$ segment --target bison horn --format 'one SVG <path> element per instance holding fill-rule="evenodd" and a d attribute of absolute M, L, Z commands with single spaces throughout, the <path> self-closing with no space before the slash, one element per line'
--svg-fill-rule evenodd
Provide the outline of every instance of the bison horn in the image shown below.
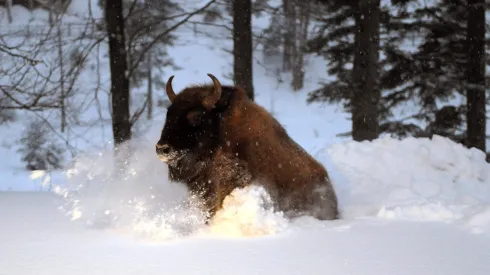
<path fill-rule="evenodd" d="M 173 102 L 176 96 L 175 92 L 173 90 L 172 85 L 172 81 L 174 77 L 173 74 L 168 80 L 166 86 L 166 91 L 167 95 L 169 98 L 170 102 Z"/>
<path fill-rule="evenodd" d="M 218 79 L 213 75 L 209 73 L 207 75 L 212 79 L 214 86 L 214 92 L 209 95 L 204 99 L 203 104 L 206 107 L 210 109 L 213 108 L 220 98 L 221 97 L 222 89 L 221 85 Z"/>

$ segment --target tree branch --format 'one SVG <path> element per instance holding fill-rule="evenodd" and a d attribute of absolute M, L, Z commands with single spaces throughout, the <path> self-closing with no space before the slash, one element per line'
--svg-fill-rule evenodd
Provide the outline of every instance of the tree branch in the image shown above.
<path fill-rule="evenodd" d="M 44 63 L 43 61 L 30 58 L 24 55 L 18 54 L 11 51 L 14 49 L 5 45 L 0 45 L 0 52 L 6 53 L 8 55 L 15 58 L 20 58 L 26 61 L 32 66 L 34 66 L 40 63 Z"/>
<path fill-rule="evenodd" d="M 195 11 L 188 14 L 184 19 L 157 36 L 143 49 L 141 54 L 133 65 L 129 70 L 128 75 L 128 77 L 131 77 L 135 70 L 139 65 L 142 61 L 144 57 L 146 52 L 152 48 L 160 39 L 171 32 L 175 30 L 182 25 L 189 21 L 189 19 L 205 10 L 215 2 L 217 1 L 215 0 L 211 0 L 203 6 Z"/>

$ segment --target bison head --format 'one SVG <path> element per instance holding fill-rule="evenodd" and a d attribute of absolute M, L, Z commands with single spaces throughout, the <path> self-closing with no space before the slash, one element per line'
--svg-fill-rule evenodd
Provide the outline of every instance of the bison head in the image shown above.
<path fill-rule="evenodd" d="M 214 85 L 210 86 L 196 87 L 187 88 L 177 95 L 173 92 L 172 84 L 173 76 L 170 77 L 166 85 L 166 91 L 171 103 L 167 110 L 166 120 L 159 140 L 156 146 L 156 153 L 161 160 L 168 164 L 170 169 L 192 169 L 200 161 L 210 158 L 218 145 L 218 135 L 220 122 L 223 109 L 220 99 L 222 96 L 222 87 L 219 81 L 211 74 L 207 74 L 212 80 Z"/>

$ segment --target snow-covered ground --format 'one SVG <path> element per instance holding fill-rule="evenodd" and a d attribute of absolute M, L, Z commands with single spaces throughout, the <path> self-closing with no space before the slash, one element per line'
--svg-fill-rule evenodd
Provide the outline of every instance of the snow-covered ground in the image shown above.
<path fill-rule="evenodd" d="M 339 195 L 343 219 L 335 221 L 318 221 L 307 216 L 287 221 L 281 213 L 266 207 L 267 194 L 257 186 L 237 190 L 228 197 L 223 208 L 209 226 L 204 226 L 200 211 L 186 204 L 185 188 L 166 180 L 166 168 L 153 155 L 153 146 L 139 146 L 130 161 L 131 169 L 126 173 L 111 173 L 113 156 L 110 151 L 81 159 L 65 176 L 70 179 L 57 178 L 52 181 L 54 192 L 0 192 L 0 269 L 3 274 L 137 274 L 361 274 L 482 275 L 490 272 L 490 168 L 481 153 L 464 148 L 446 139 L 438 137 L 432 140 L 408 139 L 400 141 L 386 138 L 364 143 L 351 142 L 339 143 L 324 149 L 317 156 L 328 168 Z M 38 183 L 46 176 L 39 173 Z"/>
<path fill-rule="evenodd" d="M 290 135 L 327 168 L 338 193 L 342 220 L 321 222 L 307 217 L 287 221 L 281 213 L 267 207 L 268 193 L 256 186 L 237 190 L 226 199 L 224 207 L 208 227 L 204 225 L 202 213 L 187 199 L 185 187 L 168 181 L 166 166 L 155 157 L 154 148 L 165 118 L 165 109 L 158 108 L 152 121 L 142 120 L 138 126 L 140 130 L 131 144 L 134 153 L 129 160 L 129 170 L 122 172 L 113 169 L 114 155 L 110 145 L 111 137 L 110 123 L 105 122 L 104 127 L 72 128 L 70 134 L 72 145 L 85 152 L 63 173 L 26 173 L 16 149 L 27 118 L 19 115 L 18 122 L 0 125 L 0 132 L 9 134 L 0 136 L 0 190 L 10 192 L 0 192 L 0 275 L 59 274 L 282 274 L 368 274 L 469 275 L 490 274 L 490 166 L 481 152 L 467 149 L 444 138 L 398 140 L 386 137 L 370 142 L 355 142 L 335 136 L 350 129 L 349 117 L 337 106 L 306 103 L 306 92 L 317 88 L 320 80 L 325 77 L 325 63 L 318 58 L 308 57 L 305 89 L 296 93 L 289 91 L 287 75 L 278 85 L 274 70 L 264 67 L 258 50 L 254 70 L 254 85 L 258 103 L 267 108 L 285 127 Z M 175 73 L 174 89 L 179 90 L 191 83 L 209 82 L 208 72 L 215 74 L 224 85 L 232 82 L 225 77 L 231 70 L 230 56 L 221 47 L 230 46 L 229 40 L 216 45 L 218 30 L 207 30 L 209 36 L 196 39 L 189 29 L 182 28 L 177 46 L 168 50 L 177 65 L 185 65 L 185 69 L 173 72 L 166 71 L 165 78 Z M 69 9 L 71 21 L 81 17 L 86 1 L 74 0 Z M 95 77 L 83 77 L 80 87 L 92 87 Z M 95 110 L 88 110 L 85 117 L 93 119 Z M 35 11 L 40 15 L 38 21 L 47 19 L 43 11 Z M 26 11 L 19 8 L 15 9 L 18 15 Z M 107 74 L 101 80 L 107 87 Z M 166 98 L 162 90 L 157 99 Z M 94 8 L 95 17 L 102 14 Z"/>
<path fill-rule="evenodd" d="M 160 243 L 139 241 L 110 231 L 90 230 L 68 222 L 55 209 L 59 199 L 48 193 L 0 193 L 0 219 L 2 227 L 0 237 L 0 273 L 9 275 L 106 274 L 249 274 L 306 274 L 363 275 L 367 274 L 474 275 L 486 275 L 490 269 L 490 239 L 468 234 L 453 227 L 438 223 L 417 224 L 412 222 L 378 221 L 341 221 L 325 223 L 305 221 L 278 235 L 247 239 L 227 238 L 212 236 L 199 236 Z"/>

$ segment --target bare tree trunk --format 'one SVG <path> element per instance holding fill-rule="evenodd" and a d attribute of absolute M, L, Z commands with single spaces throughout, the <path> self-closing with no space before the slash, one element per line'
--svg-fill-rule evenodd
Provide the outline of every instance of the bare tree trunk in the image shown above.
<path fill-rule="evenodd" d="M 112 100 L 112 115 L 113 137 L 116 146 L 126 141 L 131 139 L 130 109 L 129 101 L 130 99 L 127 60 L 127 54 L 125 46 L 125 36 L 122 0 L 105 0 L 105 19 L 107 27 L 109 46 L 109 53 L 111 77 L 111 87 L 110 91 Z"/>
<path fill-rule="evenodd" d="M 147 66 L 147 74 L 148 72 L 147 78 L 148 84 L 147 89 L 148 87 L 147 94 L 147 119 L 150 120 L 152 119 L 153 106 L 152 87 L 152 74 L 151 55 L 151 49 L 148 53 Z"/>
<path fill-rule="evenodd" d="M 61 15 L 57 21 L 58 26 L 57 27 L 57 35 L 59 63 L 60 77 L 60 100 L 61 122 L 61 132 L 65 132 L 66 122 L 65 97 L 64 76 L 64 66 L 62 36 L 61 24 L 62 22 L 62 18 Z"/>
<path fill-rule="evenodd" d="M 485 152 L 486 150 L 486 126 L 485 81 L 485 19 L 484 0 L 468 0 L 467 38 L 466 36 L 468 51 L 467 76 L 467 121 L 467 147 L 475 147 Z"/>
<path fill-rule="evenodd" d="M 234 62 L 234 79 L 235 85 L 239 86 L 245 89 L 250 99 L 254 100 L 254 98 L 252 64 L 253 53 L 252 42 L 251 17 L 251 0 L 233 0 L 233 38 L 234 44 L 233 48 Z"/>
<path fill-rule="evenodd" d="M 380 5 L 380 0 L 359 0 L 355 16 L 355 21 L 357 30 L 355 38 L 355 52 L 353 70 L 353 88 L 351 101 L 352 115 L 352 135 L 354 140 L 359 141 L 376 139 L 379 135 L 378 106 L 380 98 L 379 83 L 378 79 L 379 75 L 378 68 L 379 51 Z"/>
<path fill-rule="evenodd" d="M 295 0 L 283 0 L 283 5 L 285 25 L 286 31 L 285 29 L 283 40 L 283 71 L 290 71 L 293 66 L 293 62 L 294 54 L 296 47 L 296 17 Z"/>
<path fill-rule="evenodd" d="M 11 23 L 13 22 L 12 11 L 12 0 L 6 0 L 6 4 L 7 8 L 6 6 L 7 12 L 8 22 Z"/>
<path fill-rule="evenodd" d="M 47 2 L 49 3 L 48 10 L 48 21 L 51 27 L 54 23 L 54 11 L 53 13 L 55 2 L 57 0 L 48 0 Z"/>
<path fill-rule="evenodd" d="M 299 4 L 299 9 L 298 16 L 300 20 L 300 27 L 296 29 L 298 30 L 297 35 L 298 41 L 295 41 L 296 49 L 294 52 L 292 80 L 292 87 L 294 91 L 302 89 L 304 85 L 304 58 L 307 40 L 308 38 L 308 30 L 310 18 L 310 14 L 311 10 L 309 1 L 306 1 Z"/>

